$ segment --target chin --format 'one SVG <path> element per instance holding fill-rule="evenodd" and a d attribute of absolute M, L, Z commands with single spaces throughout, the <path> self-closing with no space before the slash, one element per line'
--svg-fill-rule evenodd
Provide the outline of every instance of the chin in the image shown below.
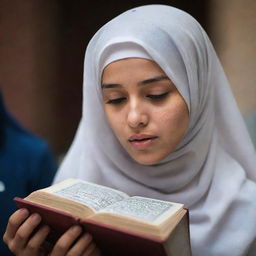
<path fill-rule="evenodd" d="M 159 157 L 161 156 L 153 158 L 152 156 L 148 156 L 138 157 L 131 156 L 134 160 L 135 161 L 140 164 L 143 165 L 144 165 L 148 166 L 153 165 L 158 163 L 165 158 L 165 156 L 163 157 Z"/>

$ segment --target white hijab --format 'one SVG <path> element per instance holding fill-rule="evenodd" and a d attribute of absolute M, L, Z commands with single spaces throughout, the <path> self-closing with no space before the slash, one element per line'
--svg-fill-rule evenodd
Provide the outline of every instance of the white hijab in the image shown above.
<path fill-rule="evenodd" d="M 183 203 L 190 209 L 191 237 L 193 255 L 201 256 L 231 256 L 244 255 L 252 244 L 256 236 L 256 158 L 254 149 L 231 91 L 228 82 L 214 50 L 206 34 L 197 21 L 188 14 L 173 7 L 161 5 L 149 5 L 132 9 L 118 16 L 101 28 L 90 41 L 86 51 L 84 67 L 83 104 L 83 113 L 79 127 L 72 145 L 55 178 L 55 183 L 69 177 L 79 178 L 119 189 L 131 195 L 140 195 Z M 100 81 L 103 68 L 112 61 L 128 57 L 144 57 L 154 60 L 172 80 L 188 105 L 190 120 L 188 132 L 175 151 L 160 163 L 150 166 L 146 166 L 136 163 L 122 147 L 113 133 L 106 120 L 103 108 Z"/>

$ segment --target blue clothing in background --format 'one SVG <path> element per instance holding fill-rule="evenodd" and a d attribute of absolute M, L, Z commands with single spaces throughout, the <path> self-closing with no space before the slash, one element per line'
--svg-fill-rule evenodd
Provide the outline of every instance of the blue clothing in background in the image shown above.
<path fill-rule="evenodd" d="M 6 110 L 0 93 L 0 237 L 0 256 L 6 256 L 13 255 L 2 241 L 3 232 L 5 231 L 9 216 L 17 209 L 13 200 L 14 196 L 24 197 L 33 191 L 50 185 L 51 184 L 56 171 L 57 166 L 54 158 L 46 142 L 22 128 Z"/>

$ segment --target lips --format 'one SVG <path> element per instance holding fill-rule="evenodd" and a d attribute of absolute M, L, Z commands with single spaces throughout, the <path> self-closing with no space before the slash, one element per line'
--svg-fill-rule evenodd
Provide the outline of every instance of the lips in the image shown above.
<path fill-rule="evenodd" d="M 149 148 L 154 142 L 158 137 L 157 136 L 142 134 L 134 134 L 136 135 L 132 135 L 128 140 L 135 149 L 141 150 Z"/>

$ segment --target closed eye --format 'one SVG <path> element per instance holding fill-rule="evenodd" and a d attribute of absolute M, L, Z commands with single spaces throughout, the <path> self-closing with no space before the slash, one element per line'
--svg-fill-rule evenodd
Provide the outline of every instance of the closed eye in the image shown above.
<path fill-rule="evenodd" d="M 162 94 L 150 94 L 145 97 L 147 97 L 153 100 L 157 100 L 165 98 L 170 92 L 169 91 Z"/>
<path fill-rule="evenodd" d="M 108 100 L 106 103 L 107 104 L 117 104 L 115 105 L 120 104 L 122 103 L 122 102 L 126 100 L 126 98 L 124 97 L 120 97 L 122 98 L 117 98 Z"/>

